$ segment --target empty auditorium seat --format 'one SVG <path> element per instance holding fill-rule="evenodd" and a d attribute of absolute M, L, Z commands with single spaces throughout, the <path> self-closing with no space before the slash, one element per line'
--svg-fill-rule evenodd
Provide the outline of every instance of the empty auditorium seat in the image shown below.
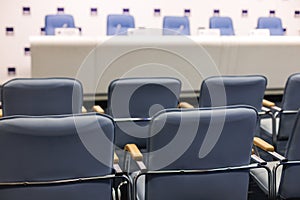
<path fill-rule="evenodd" d="M 112 14 L 107 16 L 107 35 L 127 35 L 127 29 L 130 28 L 135 28 L 135 24 L 134 17 L 130 15 L 124 14 Z"/>
<path fill-rule="evenodd" d="M 163 19 L 163 35 L 190 35 L 190 26 L 188 17 L 184 16 L 183 17 L 177 16 L 165 16 Z"/>
<path fill-rule="evenodd" d="M 280 18 L 276 17 L 260 17 L 259 19 L 258 17 L 257 28 L 258 29 L 269 29 L 270 31 L 270 35 L 284 35 L 284 30 L 282 26 L 282 22 Z"/>
<path fill-rule="evenodd" d="M 223 35 L 235 35 L 233 25 L 232 19 L 230 17 L 226 17 L 214 16 L 209 19 L 209 28 L 214 29 L 220 29 L 220 34 Z"/>

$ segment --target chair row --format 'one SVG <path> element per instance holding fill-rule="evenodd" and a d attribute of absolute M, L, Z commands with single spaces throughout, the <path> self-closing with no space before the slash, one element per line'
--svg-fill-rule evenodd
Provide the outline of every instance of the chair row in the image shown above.
<path fill-rule="evenodd" d="M 241 165 L 246 169 L 260 167 L 262 163 L 249 166 L 253 135 L 257 135 L 258 128 L 256 110 L 261 111 L 262 100 L 267 82 L 266 78 L 262 76 L 242 76 L 238 77 L 229 76 L 225 77 L 212 77 L 203 81 L 200 92 L 199 105 L 202 109 L 185 110 L 175 109 L 178 105 L 185 105 L 178 102 L 181 85 L 179 80 L 172 78 L 150 78 L 120 79 L 112 82 L 108 90 L 108 106 L 107 113 L 112 116 L 115 124 L 115 134 L 114 138 L 115 150 L 124 164 L 127 158 L 122 150 L 125 146 L 129 150 L 133 148 L 127 143 L 132 143 L 143 149 L 143 153 L 148 152 L 144 158 L 148 173 L 150 169 L 150 178 L 146 178 L 146 183 L 153 179 L 153 186 L 141 187 L 140 191 L 143 195 L 143 188 L 147 191 L 144 195 L 161 194 L 154 192 L 157 182 L 168 181 L 158 177 L 158 174 L 166 174 L 177 175 L 178 171 L 187 170 L 186 175 L 194 174 L 209 173 L 222 168 L 227 171 Z M 3 85 L 2 96 L 3 112 L 4 116 L 25 115 L 50 115 L 79 113 L 82 105 L 82 88 L 80 83 L 71 79 L 17 79 Z M 230 146 L 235 147 L 246 138 L 235 140 L 243 135 L 238 133 L 250 131 L 252 135 L 247 137 L 251 142 L 243 145 L 245 154 L 238 154 L 234 157 L 225 157 L 236 150 L 230 149 L 228 154 L 223 150 Z M 243 173 L 243 182 L 240 186 L 243 192 L 237 192 L 240 198 L 235 198 L 228 193 L 228 199 L 246 199 L 245 187 L 249 182 L 245 182 L 248 173 Z M 227 164 L 221 166 L 214 163 L 212 158 L 221 152 L 225 153 L 219 159 L 229 159 Z M 232 131 L 230 140 L 231 144 L 225 143 L 218 148 L 217 144 L 221 139 L 222 134 L 228 134 Z M 256 109 L 238 105 L 238 108 L 216 108 L 211 111 L 210 107 L 215 107 L 241 104 L 254 106 Z M 187 167 L 182 164 L 188 162 L 184 158 L 189 158 L 193 155 L 202 155 L 191 162 L 194 166 Z M 121 167 L 131 173 L 137 169 L 125 164 Z M 171 148 L 166 150 L 167 157 L 161 157 L 156 152 L 165 152 L 161 150 L 168 146 Z M 140 163 L 144 157 L 134 151 L 133 154 Z M 228 180 L 235 177 L 237 173 L 233 172 L 223 177 Z M 190 199 L 198 197 L 195 192 L 189 191 Z M 68 111 L 60 112 L 55 110 L 59 107 L 63 108 L 67 107 Z M 197 183 L 204 179 L 191 177 L 186 180 L 194 179 Z M 176 199 L 176 193 L 163 199 Z M 209 152 L 214 152 L 213 148 L 217 148 L 214 156 L 210 157 Z M 290 80 L 296 80 L 299 74 L 291 76 Z M 56 83 L 49 88 L 43 87 L 52 82 Z M 151 173 L 155 169 L 165 170 L 158 173 Z M 217 125 L 227 124 L 218 131 Z M 173 137 L 180 139 L 172 145 Z M 216 176 L 203 175 L 211 180 Z M 59 89 L 71 82 L 67 89 Z M 24 98 L 22 106 L 16 107 L 20 102 Z M 34 101 L 37 101 L 37 111 L 31 111 L 36 109 Z M 210 191 L 211 186 L 207 186 L 206 192 Z M 235 123 L 226 124 L 227 121 L 235 121 Z M 66 106 L 62 106 L 59 101 L 63 101 Z M 243 157 L 244 161 L 238 160 L 239 156 Z M 203 194 L 213 197 L 212 193 Z M 28 109 L 24 112 L 20 112 L 21 109 Z M 59 99 L 54 93 L 58 92 Z M 159 127 L 152 127 L 155 123 Z M 269 193 L 275 189 L 268 189 Z M 150 196 L 145 199 L 154 199 Z M 198 140 L 202 142 L 193 144 Z M 274 184 L 268 182 L 270 187 Z M 252 117 L 246 117 L 249 113 Z M 182 150 L 177 153 L 176 149 Z M 213 127 L 209 125 L 216 123 Z M 140 184 L 136 182 L 135 187 Z M 217 186 L 224 189 L 222 185 Z M 203 124 L 202 128 L 197 127 Z M 196 136 L 199 139 L 193 140 Z M 297 86 L 293 84 L 293 89 Z M 166 111 L 162 109 L 172 109 Z M 177 128 L 173 125 L 177 123 Z M 196 135 L 186 135 L 188 133 Z M 211 142 L 205 144 L 207 140 Z M 244 157 L 246 153 L 249 157 Z M 240 163 L 235 165 L 235 161 Z M 241 169 L 237 167 L 237 172 Z M 242 118 L 246 121 L 241 122 Z M 175 158 L 170 155 L 174 154 Z M 189 170 L 197 170 L 193 172 Z M 155 141 L 159 143 L 150 142 Z"/>
<path fill-rule="evenodd" d="M 252 106 L 256 108 L 258 112 L 261 112 L 262 102 L 272 109 L 272 119 L 262 119 L 261 125 L 264 131 L 261 133 L 271 136 L 272 140 L 267 140 L 274 145 L 280 142 L 287 140 L 290 133 L 289 127 L 293 124 L 297 110 L 300 108 L 300 98 L 297 94 L 297 88 L 300 87 L 300 74 L 293 74 L 287 81 L 283 97 L 282 108 L 280 108 L 274 104 L 263 100 L 265 90 L 267 83 L 266 77 L 260 76 L 234 76 L 212 77 L 205 79 L 201 86 L 199 100 L 197 107 L 211 107 L 243 104 Z M 83 91 L 81 83 L 72 79 L 66 79 L 51 78 L 47 79 L 17 79 L 10 81 L 3 85 L 2 98 L 3 116 L 20 115 L 46 115 L 81 113 L 82 110 L 83 98 Z M 115 118 L 148 118 L 158 111 L 163 108 L 175 108 L 178 106 L 183 107 L 187 105 L 186 103 L 179 103 L 179 98 L 181 90 L 181 84 L 179 80 L 172 78 L 130 78 L 112 81 L 108 89 L 108 106 L 107 113 Z M 99 112 L 104 112 L 98 107 L 93 107 Z M 127 143 L 120 135 L 122 139 L 118 140 Z M 35 109 L 31 108 L 34 101 Z M 19 99 L 22 99 L 22 104 L 19 103 Z M 56 98 L 61 96 L 66 96 L 63 98 Z M 129 88 L 132 92 L 127 92 Z M 139 130 L 137 134 L 141 134 Z"/>
<path fill-rule="evenodd" d="M 32 199 L 51 199 L 55 198 L 80 199 L 84 198 L 93 199 L 111 199 L 114 193 L 113 186 L 109 178 L 122 178 L 128 181 L 124 176 L 113 173 L 113 144 L 117 145 L 118 128 L 123 129 L 122 123 L 127 123 L 122 113 L 114 118 L 108 116 L 91 113 L 85 114 L 80 114 L 82 89 L 79 82 L 71 79 L 16 79 L 3 85 L 2 96 L 4 117 L 0 120 L 0 146 L 3 150 L 0 156 L 5 162 L 0 168 L 1 187 L 0 192 L 1 199 L 8 200 L 13 200 L 28 196 Z M 110 103 L 118 105 L 116 101 L 122 97 L 122 101 L 126 101 L 126 96 L 131 96 L 119 86 L 124 82 L 127 87 L 137 83 L 140 85 L 132 95 L 137 100 L 130 100 L 131 106 L 137 105 L 141 107 L 145 104 L 147 108 L 140 113 L 131 113 L 135 121 L 145 112 L 151 116 L 149 129 L 155 132 L 149 132 L 144 136 L 155 134 L 156 136 L 149 147 L 157 149 L 162 142 L 166 143 L 177 134 L 182 137 L 187 137 L 186 132 L 193 134 L 188 136 L 193 144 L 183 144 L 181 137 L 175 145 L 183 145 L 191 150 L 179 152 L 178 159 L 171 158 L 172 167 L 161 167 L 166 157 L 150 157 L 158 162 L 149 161 L 150 165 L 146 165 L 148 174 L 146 182 L 137 184 L 142 188 L 147 185 L 146 196 L 139 199 L 182 199 L 183 195 L 191 199 L 198 199 L 199 195 L 208 198 L 213 197 L 213 193 L 207 193 L 206 189 L 186 196 L 185 192 L 194 191 L 189 189 L 185 191 L 177 187 L 179 183 L 171 185 L 168 180 L 162 180 L 157 173 L 152 174 L 154 169 L 160 168 L 165 173 L 173 173 L 170 169 L 180 169 L 184 179 L 190 179 L 197 175 L 197 180 L 192 181 L 189 185 L 199 184 L 214 191 L 215 184 L 224 182 L 224 180 L 231 179 L 232 187 L 237 186 L 242 189 L 233 196 L 228 195 L 227 199 L 246 197 L 249 173 L 242 170 L 257 167 L 248 164 L 257 117 L 256 109 L 244 106 L 229 108 L 183 110 L 179 109 L 171 109 L 150 113 L 151 101 L 146 102 L 151 96 L 157 98 L 163 95 L 167 98 L 173 98 L 174 102 L 164 107 L 176 107 L 180 90 L 180 81 L 170 78 L 165 79 L 135 79 L 117 80 L 112 83 L 110 87 L 111 94 L 109 98 L 117 98 Z M 222 117 L 226 120 L 225 126 L 217 120 L 213 124 L 225 127 L 220 133 L 220 138 L 225 139 L 220 145 L 216 145 L 211 156 L 205 155 L 203 159 L 198 159 L 198 149 L 194 152 L 193 148 L 198 148 L 205 138 L 205 131 L 210 124 L 211 119 L 218 119 Z M 226 146 L 242 148 L 236 155 L 227 156 L 227 162 L 223 164 L 209 161 L 218 154 L 223 158 Z M 216 176 L 207 177 L 211 172 L 207 169 L 226 171 L 232 171 L 232 173 L 221 176 L 222 181 Z M 240 142 L 235 145 L 230 145 L 225 141 L 232 134 L 240 138 Z M 140 90 L 150 90 L 157 95 L 140 96 Z M 156 186 L 163 185 L 170 185 L 169 190 L 156 190 Z M 180 180 L 182 175 L 176 178 L 174 173 L 171 177 L 171 183 L 176 183 L 176 179 Z M 12 103 L 19 103 L 22 99 L 21 107 L 16 108 L 12 107 Z M 243 158 L 243 162 L 234 163 L 236 157 Z M 57 107 L 65 108 L 69 109 L 60 111 L 65 115 L 60 115 Z M 166 155 L 177 148 L 173 147 L 165 151 Z M 193 154 L 194 162 L 185 161 Z M 182 166 L 182 163 L 194 163 L 190 166 Z M 229 127 L 238 125 L 234 132 Z M 108 111 L 115 115 L 115 108 Z M 183 128 L 180 132 L 176 131 L 179 126 Z M 226 148 L 229 154 L 234 149 Z M 208 185 L 206 181 L 211 179 L 212 184 Z M 199 176 L 204 173 L 205 181 Z M 242 136 L 239 132 L 244 132 L 247 137 Z M 220 193 L 216 194 L 216 198 L 220 198 Z M 178 193 L 171 192 L 176 188 Z M 141 190 L 134 190 L 140 194 Z M 160 127 L 162 122 L 165 128 Z M 174 89 L 175 94 L 169 90 Z M 67 115 L 74 112 L 78 114 Z M 243 130 L 245 126 L 250 128 Z M 132 123 L 130 129 L 134 128 Z M 198 173 L 193 171 L 199 169 Z M 156 99 L 154 103 L 159 103 Z M 240 123 L 236 123 L 237 118 Z M 190 125 L 195 123 L 195 127 Z M 234 169 L 229 168 L 234 165 Z M 185 168 L 185 173 L 181 170 Z M 239 165 L 243 165 L 240 169 Z"/>
<path fill-rule="evenodd" d="M 129 180 L 125 175 L 113 173 L 113 157 L 115 129 L 113 120 L 110 116 L 91 113 L 87 114 L 40 116 L 13 116 L 0 119 L 0 146 L 1 152 L 0 157 L 3 163 L 0 167 L 0 197 L 4 200 L 30 199 L 34 200 L 43 199 L 47 200 L 54 199 L 103 199 L 112 200 L 120 186 L 114 187 L 117 182 L 116 178 L 122 178 L 130 184 Z M 185 198 L 192 199 L 199 199 L 199 197 L 206 199 L 246 199 L 248 186 L 249 173 L 247 169 L 259 167 L 259 164 L 249 164 L 253 135 L 257 121 L 257 111 L 253 108 L 243 106 L 228 108 L 183 110 L 179 109 L 163 110 L 151 118 L 150 133 L 158 135 L 149 140 L 152 153 L 147 157 L 149 165 L 136 175 L 132 174 L 134 178 L 134 192 L 138 194 L 138 199 L 172 199 L 177 200 Z M 208 154 L 205 144 L 206 135 L 213 134 L 207 130 L 210 125 L 223 127 L 219 134 L 218 143 L 214 145 Z M 171 147 L 160 153 L 154 153 L 162 145 L 167 145 L 172 138 L 177 135 L 181 137 Z M 179 146 L 186 145 L 181 152 L 176 152 Z M 187 144 L 183 144 L 183 138 L 190 138 Z M 233 142 L 232 137 L 236 138 L 240 142 Z M 129 187 L 126 192 L 133 193 Z M 218 120 L 224 118 L 223 124 Z M 229 191 L 234 187 L 236 192 Z M 216 119 L 212 124 L 211 119 Z M 222 164 L 217 160 L 222 159 Z M 214 192 L 217 188 L 218 192 Z"/>
<path fill-rule="evenodd" d="M 127 30 L 135 28 L 135 24 L 134 17 L 130 15 L 124 14 L 116 14 L 112 15 L 107 15 L 107 35 L 127 35 Z M 163 35 L 190 35 L 190 29 L 189 18 L 185 16 L 165 16 L 163 19 Z M 74 20 L 72 15 L 67 15 L 60 14 L 56 15 L 47 15 L 45 18 L 45 29 L 46 35 L 55 35 L 55 28 L 76 28 L 75 25 Z M 269 35 L 284 35 L 284 28 L 283 30 L 281 19 L 277 17 L 259 17 L 257 25 L 257 29 L 264 29 L 269 30 Z M 209 19 L 209 29 L 220 29 L 220 35 L 235 35 L 233 23 L 231 17 L 226 17 L 214 16 Z"/>

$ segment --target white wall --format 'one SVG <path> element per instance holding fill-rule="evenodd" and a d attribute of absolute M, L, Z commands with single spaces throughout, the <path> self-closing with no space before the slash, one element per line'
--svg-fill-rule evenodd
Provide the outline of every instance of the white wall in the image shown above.
<path fill-rule="evenodd" d="M 256 27 L 257 18 L 260 16 L 268 16 L 270 10 L 275 10 L 277 16 L 282 18 L 283 26 L 287 28 L 286 35 L 299 35 L 300 25 L 300 17 L 295 17 L 294 12 L 300 9 L 300 0 L 197 0 L 190 0 L 186 1 L 178 0 L 90 0 L 86 1 L 82 0 L 53 0 L 49 1 L 33 0 L 1 0 L 0 25 L 1 32 L 0 33 L 0 83 L 15 77 L 30 77 L 30 55 L 24 55 L 24 48 L 29 46 L 29 36 L 34 35 L 40 35 L 40 28 L 44 26 L 44 16 L 47 14 L 56 14 L 58 7 L 64 7 L 65 13 L 74 15 L 76 26 L 82 27 L 82 35 L 89 36 L 98 36 L 105 35 L 106 31 L 106 15 L 113 13 L 122 13 L 123 8 L 130 8 L 130 14 L 135 17 L 136 27 L 162 28 L 162 16 L 169 15 L 184 15 L 184 9 L 191 9 L 190 22 L 192 35 L 196 34 L 197 28 L 202 27 L 208 28 L 208 20 L 213 14 L 213 9 L 219 9 L 222 16 L 229 16 L 233 18 L 236 35 L 247 35 L 251 29 Z M 14 27 L 14 35 L 10 36 L 6 36 L 6 27 Z M 16 67 L 16 75 L 8 75 L 8 67 Z M 98 8 L 98 15 L 93 16 L 89 13 L 91 8 Z M 161 16 L 156 16 L 153 15 L 155 7 L 161 9 Z M 23 15 L 23 7 L 30 7 L 30 15 Z M 248 17 L 241 17 L 242 10 L 248 10 Z"/>

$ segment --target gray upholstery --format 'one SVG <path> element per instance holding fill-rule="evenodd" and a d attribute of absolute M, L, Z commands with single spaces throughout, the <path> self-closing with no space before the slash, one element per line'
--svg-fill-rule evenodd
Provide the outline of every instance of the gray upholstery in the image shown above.
<path fill-rule="evenodd" d="M 250 163 L 251 150 L 254 132 L 257 121 L 257 113 L 255 109 L 251 107 L 223 107 L 212 109 L 187 109 L 183 110 L 177 109 L 170 109 L 162 111 L 153 117 L 150 127 L 149 140 L 148 144 L 149 154 L 146 154 L 146 165 L 149 170 L 186 170 L 207 169 L 246 165 Z M 236 199 L 242 200 L 247 198 L 249 170 L 214 173 L 206 174 L 185 174 L 169 175 L 147 174 L 145 180 L 145 190 L 144 199 L 149 200 L 156 199 L 154 200 L 167 199 L 178 200 L 187 199 L 191 200 L 206 199 L 212 200 L 217 199 L 229 200 Z M 143 190 L 143 187 L 139 186 L 137 188 Z M 136 191 L 141 194 L 142 191 Z"/>
<path fill-rule="evenodd" d="M 280 115 L 279 118 L 280 116 L 279 128 L 277 136 L 279 140 L 283 139 L 288 139 L 291 133 L 291 127 L 293 127 L 295 121 L 296 115 L 297 114 L 286 114 L 283 112 L 290 110 L 298 110 L 300 107 L 300 95 L 299 91 L 300 85 L 300 73 L 298 73 L 290 76 L 287 81 L 286 84 L 283 96 L 282 103 L 281 107 L 283 111 Z"/>
<path fill-rule="evenodd" d="M 299 110 L 296 116 L 296 120 L 291 132 L 287 145 L 286 157 L 288 161 L 286 162 L 268 162 L 268 166 L 272 171 L 274 176 L 275 176 L 274 172 L 276 168 L 276 183 L 274 191 L 274 195 L 283 199 L 300 199 L 299 181 L 300 179 L 300 163 L 296 164 L 292 163 L 295 162 L 300 161 L 300 112 Z M 267 176 L 266 172 L 261 169 L 251 169 L 251 173 L 257 182 L 264 192 L 267 192 Z M 275 167 L 278 166 L 280 167 Z"/>
<path fill-rule="evenodd" d="M 256 75 L 258 76 L 228 76 L 210 77 L 204 80 L 201 86 L 200 93 L 199 103 L 200 107 L 210 107 L 232 105 L 249 105 L 255 107 L 259 112 L 262 106 L 262 102 L 267 83 L 267 79 L 263 76 Z"/>
<path fill-rule="evenodd" d="M 284 164 L 283 167 L 282 175 L 279 188 L 278 195 L 283 198 L 300 198 L 299 182 L 300 178 L 300 164 L 296 165 Z M 286 158 L 290 161 L 300 161 L 300 111 L 298 111 L 296 118 L 295 124 L 287 144 Z"/>
<path fill-rule="evenodd" d="M 269 189 L 268 174 L 267 170 L 263 168 L 257 168 L 255 169 L 251 169 L 250 171 L 251 175 L 255 180 L 258 184 L 258 185 L 267 196 L 269 193 Z M 275 167 L 279 164 L 279 161 L 273 161 L 267 163 L 267 167 L 272 170 Z M 276 177 L 276 183 L 277 183 L 281 182 L 280 181 L 282 169 L 282 167 L 280 167 L 277 173 L 278 173 Z M 276 187 L 276 191 L 278 191 L 279 185 L 277 184 Z M 274 182 L 272 181 L 271 181 L 272 183 Z"/>
<path fill-rule="evenodd" d="M 77 115 L 62 115 L 39 117 L 22 116 L 14 117 L 9 117 L 0 119 L 0 160 L 2 161 L 0 167 L 0 183 L 17 182 L 54 181 L 68 179 L 90 177 L 108 175 L 113 173 L 113 151 L 114 127 L 112 119 L 108 117 L 94 114 L 79 114 Z M 85 181 L 73 183 L 63 184 L 44 185 L 40 186 L 36 185 L 6 186 L 0 186 L 0 200 L 37 200 L 70 199 L 74 200 L 91 199 L 111 199 L 111 180 L 102 180 L 100 181 Z"/>
<path fill-rule="evenodd" d="M 115 118 L 145 118 L 152 117 L 157 112 L 163 109 L 177 107 L 181 88 L 181 83 L 178 79 L 172 78 L 125 78 L 123 79 L 118 79 L 111 82 L 108 91 L 108 114 Z M 148 128 L 148 122 L 120 122 L 116 124 L 116 133 L 115 144 L 122 149 L 126 144 L 131 143 L 137 144 L 141 148 L 145 148 L 146 144 Z"/>
<path fill-rule="evenodd" d="M 5 83 L 2 90 L 2 102 L 3 114 L 4 116 L 21 115 L 32 115 L 36 116 L 43 115 L 48 115 L 80 113 L 81 111 L 83 96 L 82 86 L 80 82 L 76 80 L 67 78 L 42 78 L 38 79 L 32 78 L 25 78 L 21 79 L 14 79 Z"/>

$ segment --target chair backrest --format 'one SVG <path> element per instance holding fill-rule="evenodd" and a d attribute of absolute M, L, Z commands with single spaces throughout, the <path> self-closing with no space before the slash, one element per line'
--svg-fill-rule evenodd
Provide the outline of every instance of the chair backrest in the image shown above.
<path fill-rule="evenodd" d="M 146 165 L 149 170 L 196 170 L 220 168 L 232 166 L 240 166 L 250 164 L 250 158 L 254 132 L 257 122 L 257 113 L 255 109 L 251 107 L 233 107 L 209 109 L 210 108 L 186 109 L 171 109 L 163 111 L 153 117 L 150 127 L 149 142 L 149 153 L 146 159 Z M 200 198 L 207 199 L 247 199 L 248 183 L 248 170 L 242 171 L 201 174 L 193 174 L 167 175 L 151 174 L 146 176 L 146 184 L 145 189 L 146 199 L 170 199 L 175 200 L 184 199 L 195 200 Z"/>
<path fill-rule="evenodd" d="M 0 167 L 0 183 L 24 183 L 17 186 L 0 186 L 0 195 L 2 200 L 17 200 L 19 199 L 34 200 L 73 199 L 71 200 L 94 199 L 111 199 L 111 180 L 95 181 L 81 181 L 70 183 L 36 185 L 24 184 L 27 182 L 49 182 L 109 175 L 113 173 L 113 150 L 114 128 L 113 122 L 111 118 L 107 116 L 103 116 L 92 113 L 91 114 L 44 116 L 35 117 L 29 116 L 15 116 L 0 119 L 0 158 L 3 162 Z"/>
<path fill-rule="evenodd" d="M 190 35 L 190 26 L 188 17 L 184 16 L 180 17 L 181 16 L 165 16 L 163 19 L 163 35 Z"/>
<path fill-rule="evenodd" d="M 226 17 L 214 16 L 215 17 L 210 17 L 209 22 L 209 28 L 214 29 L 218 28 L 219 30 L 220 28 L 220 34 L 223 35 L 235 35 L 233 25 L 232 19 L 230 17 Z"/>
<path fill-rule="evenodd" d="M 259 112 L 262 106 L 262 102 L 267 83 L 267 79 L 263 76 L 257 75 L 251 76 L 220 76 L 210 77 L 204 80 L 202 83 L 200 91 L 199 104 L 200 107 L 214 107 L 218 106 L 241 105 L 249 105 L 255 107 Z"/>
<path fill-rule="evenodd" d="M 130 15 L 124 14 L 112 14 L 107 16 L 107 35 L 127 35 L 127 29 L 130 28 L 135 28 L 135 24 L 134 17 Z"/>
<path fill-rule="evenodd" d="M 81 111 L 83 100 L 83 91 L 82 86 L 80 82 L 74 79 L 66 78 L 22 78 L 18 79 L 14 79 L 7 82 L 3 85 L 2 92 L 2 100 L 3 116 L 20 115 L 32 115 L 36 116 L 41 115 L 47 115 L 80 113 Z"/>
<path fill-rule="evenodd" d="M 124 78 L 112 81 L 109 86 L 108 93 L 108 101 L 107 106 L 108 110 L 108 114 L 115 118 L 145 118 L 152 117 L 157 112 L 163 109 L 177 107 L 181 88 L 181 83 L 178 79 L 172 78 Z M 116 131 L 115 144 L 121 148 L 128 143 L 135 143 L 141 148 L 145 148 L 146 144 L 149 122 L 121 122 L 116 124 Z"/>
<path fill-rule="evenodd" d="M 298 165 L 289 165 L 283 167 L 283 170 L 281 175 L 281 179 L 280 183 L 278 193 L 283 199 L 299 199 L 300 197 L 300 193 L 299 188 L 296 186 L 299 185 L 300 173 L 300 166 Z M 293 128 L 293 129 L 290 127 L 292 130 L 287 145 L 286 158 L 290 161 L 300 161 L 300 111 L 298 111 L 295 122 Z"/>
<path fill-rule="evenodd" d="M 280 18 L 276 17 L 260 17 L 258 18 L 257 27 L 259 29 L 269 29 L 270 31 L 270 35 L 284 35 L 284 31 L 282 26 L 282 22 Z"/>
<path fill-rule="evenodd" d="M 282 103 L 281 107 L 283 111 L 294 110 L 294 111 L 299 109 L 300 107 L 300 96 L 299 92 L 300 86 L 300 73 L 295 73 L 297 74 L 292 74 L 288 79 L 286 83 L 284 92 L 282 100 Z M 296 114 L 294 113 L 289 113 L 285 114 L 284 111 L 280 116 L 279 126 L 278 133 L 278 139 L 287 139 L 291 133 L 291 126 L 292 128 L 295 122 Z"/>
<path fill-rule="evenodd" d="M 61 27 L 68 28 L 75 28 L 74 19 L 72 15 L 62 14 L 58 14 L 56 15 L 46 15 L 45 18 L 45 34 L 48 35 L 54 35 L 55 33 L 55 28 L 63 28 Z"/>

